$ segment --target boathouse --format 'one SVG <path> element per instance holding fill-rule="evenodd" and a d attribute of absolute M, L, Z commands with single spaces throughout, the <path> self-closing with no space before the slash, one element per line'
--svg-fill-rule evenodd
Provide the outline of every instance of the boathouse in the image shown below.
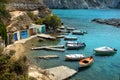
<path fill-rule="evenodd" d="M 20 40 L 20 31 L 15 32 L 13 33 L 14 39 L 14 41 L 16 41 Z"/>
<path fill-rule="evenodd" d="M 45 25 L 38 25 L 36 28 L 36 32 L 39 33 L 45 33 L 46 32 L 46 28 Z"/>
<path fill-rule="evenodd" d="M 8 44 L 11 44 L 15 42 L 16 41 L 20 40 L 21 39 L 20 36 L 20 31 L 17 31 L 13 33 L 8 33 L 7 37 L 8 35 Z"/>
<path fill-rule="evenodd" d="M 32 24 L 33 25 L 29 26 L 29 36 L 35 35 L 36 33 L 36 27 Z"/>
<path fill-rule="evenodd" d="M 33 24 L 30 26 L 30 30 L 31 28 L 36 29 L 36 34 L 37 33 L 45 33 L 46 31 L 46 26 L 44 25 L 39 25 Z M 32 31 L 31 29 L 31 32 L 35 32 L 34 30 Z"/>
<path fill-rule="evenodd" d="M 24 30 L 20 31 L 20 39 L 24 39 L 29 37 L 29 30 Z"/>
<path fill-rule="evenodd" d="M 8 33 L 8 44 L 10 44 L 14 43 L 14 38 L 13 33 Z"/>

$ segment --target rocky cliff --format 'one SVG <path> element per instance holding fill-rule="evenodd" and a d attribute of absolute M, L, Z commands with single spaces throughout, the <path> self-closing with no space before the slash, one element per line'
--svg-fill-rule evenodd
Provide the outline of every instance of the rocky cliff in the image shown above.
<path fill-rule="evenodd" d="M 92 8 L 120 8 L 120 0 L 43 0 L 43 1 L 49 8 L 53 8 L 68 9 L 74 9 L 83 8 L 87 9 Z"/>
<path fill-rule="evenodd" d="M 7 27 L 7 31 L 10 32 L 15 32 L 15 31 L 27 29 L 29 25 L 32 25 L 30 24 L 34 23 L 34 21 L 38 19 L 43 18 L 47 15 L 51 13 L 50 9 L 47 8 L 42 2 L 43 1 L 37 0 L 10 0 L 9 3 L 8 2 L 6 6 L 7 12 L 8 10 L 11 16 L 11 19 L 8 26 Z M 32 18 L 30 17 L 34 17 L 34 19 Z"/>

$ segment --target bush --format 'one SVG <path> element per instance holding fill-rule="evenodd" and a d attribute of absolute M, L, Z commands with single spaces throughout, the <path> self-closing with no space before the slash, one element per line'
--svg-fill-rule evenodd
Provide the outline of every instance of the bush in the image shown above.
<path fill-rule="evenodd" d="M 34 14 L 30 12 L 27 13 L 30 18 L 33 19 L 34 19 Z"/>
<path fill-rule="evenodd" d="M 33 77 L 29 77 L 29 80 L 37 80 L 37 79 Z"/>
<path fill-rule="evenodd" d="M 58 16 L 54 15 L 49 15 L 47 16 L 46 16 L 44 20 L 43 21 L 43 22 L 46 26 L 51 28 L 55 30 L 57 27 L 61 26 L 61 20 Z"/>
<path fill-rule="evenodd" d="M 1 54 L 0 57 L 0 80 L 28 80 L 28 76 L 27 71 L 28 73 L 28 67 L 26 65 L 26 57 L 24 57 L 15 62 L 13 60 L 13 62 L 9 59 L 11 58 Z"/>
<path fill-rule="evenodd" d="M 34 23 L 39 24 L 41 25 L 43 22 L 43 20 L 41 19 L 39 19 Z"/>
<path fill-rule="evenodd" d="M 0 23 L 0 36 L 1 34 L 3 41 L 4 39 L 6 46 L 7 44 L 7 32 L 6 27 L 1 21 Z"/>

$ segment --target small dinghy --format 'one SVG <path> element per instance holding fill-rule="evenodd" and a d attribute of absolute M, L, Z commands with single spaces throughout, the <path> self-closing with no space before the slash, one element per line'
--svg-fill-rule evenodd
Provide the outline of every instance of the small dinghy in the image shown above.
<path fill-rule="evenodd" d="M 84 58 L 85 56 L 82 54 L 69 54 L 65 56 L 65 59 L 68 60 L 79 60 Z"/>
<path fill-rule="evenodd" d="M 82 67 L 86 67 L 90 66 L 93 62 L 94 59 L 91 55 L 90 57 L 84 58 L 79 61 L 79 66 Z"/>
<path fill-rule="evenodd" d="M 116 52 L 117 50 L 117 49 L 105 46 L 103 47 L 96 48 L 93 50 L 97 53 L 94 54 L 99 55 L 111 55 L 111 54 Z"/>

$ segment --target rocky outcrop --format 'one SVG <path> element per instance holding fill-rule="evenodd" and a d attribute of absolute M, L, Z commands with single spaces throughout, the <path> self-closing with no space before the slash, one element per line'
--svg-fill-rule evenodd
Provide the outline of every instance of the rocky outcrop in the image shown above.
<path fill-rule="evenodd" d="M 21 11 L 29 10 L 30 12 L 30 10 L 43 9 L 47 7 L 40 1 L 38 0 L 10 0 L 9 3 L 8 5 L 7 3 L 7 8 L 9 11 L 18 10 L 23 10 Z"/>
<path fill-rule="evenodd" d="M 10 3 L 6 5 L 6 9 L 9 11 L 17 11 L 15 10 L 24 11 L 32 11 L 39 10 L 39 16 L 41 17 L 45 17 L 47 13 L 48 14 L 51 13 L 50 9 L 47 8 L 42 2 L 43 1 L 37 0 L 12 0 L 9 2 Z"/>
<path fill-rule="evenodd" d="M 32 25 L 30 24 L 34 23 L 34 21 L 40 18 L 43 18 L 47 15 L 51 13 L 50 9 L 45 6 L 42 1 L 38 0 L 10 0 L 10 1 L 6 6 L 7 12 L 8 10 L 11 16 L 11 21 L 10 21 L 8 26 L 7 27 L 7 31 L 10 32 L 15 32 L 15 31 L 27 29 L 29 25 Z M 32 14 L 32 16 L 27 14 L 30 14 L 28 13 Z M 34 19 L 32 18 L 30 17 L 34 17 Z"/>
<path fill-rule="evenodd" d="M 91 21 L 102 24 L 112 25 L 116 27 L 119 27 L 120 29 L 120 18 L 116 19 L 117 18 L 105 19 L 95 18 L 97 19 L 94 19 Z"/>
<path fill-rule="evenodd" d="M 9 24 L 7 27 L 7 31 L 12 33 L 13 32 L 20 30 L 22 30 L 27 29 L 30 24 L 32 24 L 33 21 L 31 19 L 27 14 L 25 11 L 12 11 L 14 12 L 10 12 L 11 16 L 10 26 Z"/>
<path fill-rule="evenodd" d="M 43 0 L 44 3 L 50 8 L 56 8 L 67 9 L 71 9 L 78 8 L 76 9 L 81 8 L 88 8 L 86 9 L 93 8 L 120 8 L 120 0 Z"/>

